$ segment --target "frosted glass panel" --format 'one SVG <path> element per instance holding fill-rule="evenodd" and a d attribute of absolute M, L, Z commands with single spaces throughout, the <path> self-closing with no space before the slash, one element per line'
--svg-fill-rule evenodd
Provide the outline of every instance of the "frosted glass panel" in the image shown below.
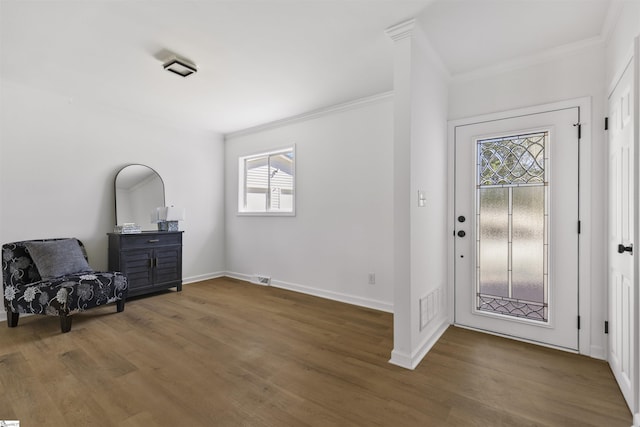
<path fill-rule="evenodd" d="M 544 221 L 544 199 L 545 186 L 534 186 L 532 187 L 517 187 L 512 189 L 512 297 L 517 299 L 543 303 L 544 299 Z"/>
<path fill-rule="evenodd" d="M 497 296 L 509 296 L 508 264 L 509 252 L 509 188 L 487 188 L 479 190 L 479 240 L 478 260 L 479 274 L 479 293 Z"/>
<path fill-rule="evenodd" d="M 476 283 L 477 289 L 477 310 L 544 322 L 548 322 L 548 283 L 547 264 L 548 248 L 546 224 L 548 212 L 546 203 L 549 185 L 546 167 L 549 161 L 547 148 L 548 132 L 477 140 L 477 235 Z"/>

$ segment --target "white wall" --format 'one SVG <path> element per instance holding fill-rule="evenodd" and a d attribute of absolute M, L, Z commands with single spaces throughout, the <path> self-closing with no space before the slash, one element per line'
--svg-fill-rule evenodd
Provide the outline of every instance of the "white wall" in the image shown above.
<path fill-rule="evenodd" d="M 392 154 L 393 102 L 389 95 L 365 103 L 264 129 L 229 136 L 226 142 L 226 266 L 230 275 L 247 280 L 257 273 L 272 276 L 272 285 L 388 311 L 392 310 L 393 296 L 392 267 Z M 296 217 L 238 216 L 238 157 L 287 146 L 296 143 Z M 370 271 L 376 275 L 376 285 L 367 284 Z"/>
<path fill-rule="evenodd" d="M 583 129 L 591 130 L 591 147 L 583 147 L 583 153 L 591 152 L 590 170 L 581 170 L 582 179 L 589 179 L 591 187 L 590 202 L 582 208 L 583 232 L 582 239 L 592 239 L 588 265 L 582 264 L 584 279 L 591 281 L 590 306 L 590 345 L 586 352 L 595 357 L 604 358 L 606 339 L 602 325 L 606 317 L 606 208 L 606 161 L 606 148 L 603 126 L 605 114 L 603 107 L 605 87 L 604 49 L 602 44 L 595 44 L 567 56 L 550 58 L 545 62 L 478 78 L 456 77 L 451 84 L 449 102 L 449 119 L 455 119 L 502 111 L 588 96 L 592 98 L 592 117 L 582 117 Z"/>
<path fill-rule="evenodd" d="M 0 242 L 4 243 L 21 239 L 76 236 L 85 243 L 93 269 L 107 269 L 107 232 L 113 231 L 115 223 L 114 200 L 114 178 L 119 168 L 130 163 L 145 164 L 155 169 L 164 179 L 167 204 L 186 208 L 188 220 L 184 221 L 183 276 L 186 281 L 207 277 L 224 270 L 223 144 L 221 135 L 181 130 L 152 119 L 122 110 L 94 104 L 82 99 L 70 99 L 61 95 L 29 87 L 5 79 L 1 82 L 0 127 Z"/>

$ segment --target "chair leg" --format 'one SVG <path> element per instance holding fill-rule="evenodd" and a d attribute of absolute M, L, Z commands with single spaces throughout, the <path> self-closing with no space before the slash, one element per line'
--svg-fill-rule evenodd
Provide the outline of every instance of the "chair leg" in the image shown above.
<path fill-rule="evenodd" d="M 125 300 L 123 299 L 116 301 L 117 312 L 121 312 L 124 311 L 125 304 Z"/>
<path fill-rule="evenodd" d="M 7 321 L 8 327 L 12 328 L 17 326 L 19 318 L 19 313 L 9 312 L 7 312 Z"/>
<path fill-rule="evenodd" d="M 72 320 L 72 316 L 66 315 L 60 315 L 60 319 L 61 331 L 62 333 L 66 333 L 70 331 L 71 329 Z"/>

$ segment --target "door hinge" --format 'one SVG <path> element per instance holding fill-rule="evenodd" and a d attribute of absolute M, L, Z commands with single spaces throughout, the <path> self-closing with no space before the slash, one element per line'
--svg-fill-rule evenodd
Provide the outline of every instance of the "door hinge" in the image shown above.
<path fill-rule="evenodd" d="M 604 130 L 608 130 L 609 125 L 608 122 L 608 117 L 605 117 L 604 120 Z"/>
<path fill-rule="evenodd" d="M 580 141 L 581 137 L 581 123 L 576 123 L 572 126 L 577 127 L 578 131 L 578 138 Z"/>
<path fill-rule="evenodd" d="M 581 234 L 581 222 L 579 219 L 578 224 L 578 229 L 577 227 L 578 234 Z"/>
<path fill-rule="evenodd" d="M 581 318 L 579 315 L 577 318 L 577 329 L 580 330 L 581 328 Z"/>
<path fill-rule="evenodd" d="M 608 321 L 604 321 L 604 333 L 607 334 L 609 333 L 609 326 Z"/>

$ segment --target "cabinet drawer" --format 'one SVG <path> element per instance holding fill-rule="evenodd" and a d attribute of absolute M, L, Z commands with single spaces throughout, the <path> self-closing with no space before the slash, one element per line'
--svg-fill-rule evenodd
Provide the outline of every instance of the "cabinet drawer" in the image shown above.
<path fill-rule="evenodd" d="M 129 235 L 125 238 L 121 238 L 120 247 L 122 249 L 141 248 L 151 248 L 160 246 L 175 245 L 180 245 L 182 236 L 181 233 L 160 233 L 156 234 L 149 234 Z"/>

